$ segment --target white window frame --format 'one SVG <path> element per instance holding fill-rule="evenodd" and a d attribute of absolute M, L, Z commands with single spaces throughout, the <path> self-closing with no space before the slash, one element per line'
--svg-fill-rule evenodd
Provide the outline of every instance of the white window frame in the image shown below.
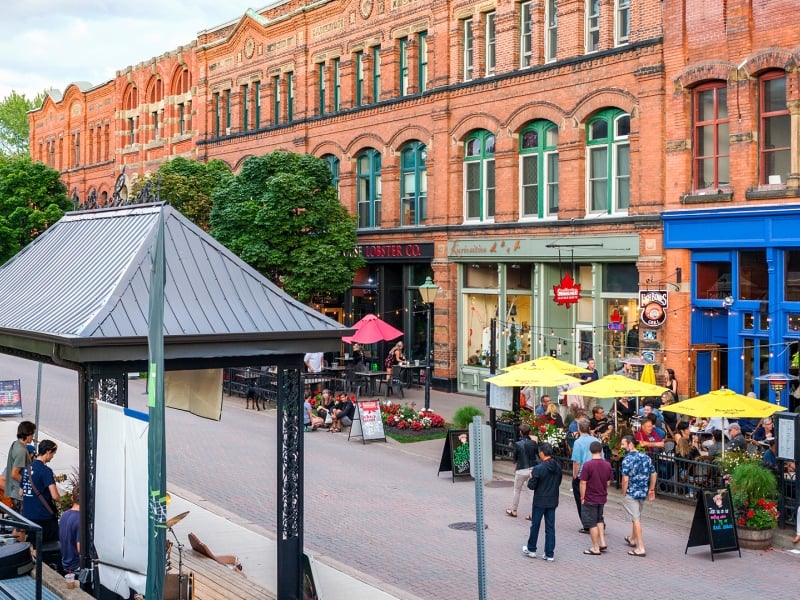
<path fill-rule="evenodd" d="M 545 0 L 545 56 L 545 63 L 554 62 L 557 58 L 558 19 L 557 10 L 557 0 Z"/>
<path fill-rule="evenodd" d="M 485 66 L 485 76 L 491 76 L 495 74 L 496 68 L 496 13 L 493 11 L 485 14 L 484 60 Z"/>
<path fill-rule="evenodd" d="M 520 4 L 520 40 L 519 44 L 520 50 L 520 68 L 526 68 L 532 66 L 533 54 L 532 10 L 532 2 L 528 1 Z"/>
<path fill-rule="evenodd" d="M 616 132 L 619 119 L 630 116 L 626 113 L 619 113 L 610 121 L 611 128 L 607 142 L 600 144 L 586 146 L 586 173 L 585 182 L 586 210 L 587 214 L 604 215 L 627 215 L 630 207 L 619 207 L 619 199 L 620 181 L 624 179 L 628 181 L 628 204 L 630 204 L 630 149 L 629 136 L 623 136 L 617 137 Z M 601 151 L 605 151 L 605 170 L 602 179 L 607 182 L 605 187 L 609 195 L 606 199 L 606 206 L 596 209 L 592 207 L 594 199 L 592 195 L 592 173 L 593 157 Z M 620 176 L 619 169 L 619 152 L 624 148 L 628 151 L 628 172 Z M 609 152 L 610 154 L 610 172 L 609 168 Z"/>
<path fill-rule="evenodd" d="M 469 18 L 462 21 L 462 27 L 463 77 L 464 81 L 471 81 L 474 76 L 474 37 L 472 31 L 473 18 Z"/>
<path fill-rule="evenodd" d="M 630 42 L 630 0 L 615 0 L 615 17 L 614 24 L 615 46 L 623 45 Z"/>
<path fill-rule="evenodd" d="M 600 45 L 600 21 L 601 13 L 600 0 L 585 0 L 585 52 L 589 53 L 598 52 Z"/>

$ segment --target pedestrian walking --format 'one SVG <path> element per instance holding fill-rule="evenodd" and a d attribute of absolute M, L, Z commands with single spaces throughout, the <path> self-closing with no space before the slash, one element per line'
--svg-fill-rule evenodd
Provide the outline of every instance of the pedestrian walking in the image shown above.
<path fill-rule="evenodd" d="M 624 539 L 632 549 L 627 554 L 638 557 L 646 557 L 646 552 L 642 534 L 641 515 L 645 500 L 653 501 L 655 497 L 655 487 L 657 475 L 651 459 L 645 454 L 637 450 L 633 436 L 627 435 L 621 439 L 621 446 L 626 452 L 621 465 L 621 486 L 623 498 L 623 508 L 632 523 L 632 534 Z"/>
<path fill-rule="evenodd" d="M 607 501 L 608 487 L 613 477 L 612 465 L 603 457 L 603 445 L 598 441 L 594 441 L 590 444 L 591 460 L 584 463 L 580 476 L 580 495 L 582 503 L 581 517 L 584 528 L 589 529 L 593 548 L 583 551 L 587 555 L 599 555 L 607 549 L 605 537 L 604 508 Z"/>
<path fill-rule="evenodd" d="M 514 490 L 511 507 L 505 510 L 506 514 L 511 517 L 517 517 L 517 511 L 522 490 L 530 477 L 530 471 L 537 461 L 538 448 L 537 444 L 530 436 L 531 429 L 529 424 L 523 422 L 519 428 L 520 439 L 514 444 L 514 455 L 515 467 Z M 526 519 L 530 520 L 530 513 Z"/>
<path fill-rule="evenodd" d="M 29 421 L 21 421 L 17 429 L 17 438 L 10 447 L 7 456 L 5 494 L 12 502 L 12 507 L 16 512 L 21 512 L 22 504 L 22 493 L 21 484 L 25 470 L 32 462 L 33 458 L 28 449 L 28 444 L 32 443 L 36 427 L 34 423 Z"/>
<path fill-rule="evenodd" d="M 582 504 L 580 496 L 580 474 L 583 464 L 591 459 L 590 447 L 591 443 L 598 440 L 589 434 L 590 428 L 590 421 L 584 417 L 577 419 L 577 426 L 579 433 L 579 437 L 575 440 L 571 454 L 573 469 L 572 489 L 579 518 L 582 524 L 582 517 L 581 512 Z M 588 534 L 590 530 L 582 526 L 579 532 Z"/>
<path fill-rule="evenodd" d="M 546 442 L 541 442 L 538 448 L 539 463 L 532 469 L 530 478 L 527 485 L 534 493 L 532 508 L 530 532 L 527 544 L 522 547 L 523 554 L 532 558 L 536 558 L 537 544 L 542 518 L 545 522 L 545 543 L 543 559 L 550 562 L 554 561 L 555 537 L 555 511 L 559 502 L 560 486 L 562 479 L 562 473 L 560 463 L 552 458 L 552 445 Z"/>

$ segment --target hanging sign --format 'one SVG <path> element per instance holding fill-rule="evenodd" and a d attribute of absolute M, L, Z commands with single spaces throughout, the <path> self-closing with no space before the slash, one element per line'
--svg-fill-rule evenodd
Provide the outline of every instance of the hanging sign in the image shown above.
<path fill-rule="evenodd" d="M 569 308 L 571 304 L 576 304 L 581 297 L 581 284 L 575 283 L 570 274 L 566 273 L 559 284 L 553 286 L 554 296 L 554 302 L 567 308 Z"/>
<path fill-rule="evenodd" d="M 668 290 L 655 290 L 639 291 L 639 304 L 641 315 L 641 322 L 646 326 L 655 328 L 663 325 L 666 319 L 668 304 Z"/>
<path fill-rule="evenodd" d="M 609 318 L 608 327 L 609 331 L 619 332 L 624 331 L 625 325 L 623 321 L 623 318 L 618 309 L 615 309 Z"/>
<path fill-rule="evenodd" d="M 21 390 L 20 385 L 20 379 L 15 380 L 8 380 L 0 381 L 0 415 L 7 416 L 13 415 L 22 416 Z"/>

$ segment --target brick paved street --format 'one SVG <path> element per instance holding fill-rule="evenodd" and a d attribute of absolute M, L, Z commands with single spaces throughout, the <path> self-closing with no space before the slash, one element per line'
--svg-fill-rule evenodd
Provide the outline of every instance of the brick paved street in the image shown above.
<path fill-rule="evenodd" d="M 348 441 L 346 435 L 317 432 L 306 435 L 305 544 L 325 562 L 326 557 L 392 586 L 397 596 L 447 600 L 478 597 L 476 533 L 449 528 L 452 523 L 475 521 L 475 490 L 472 480 L 451 481 L 449 473 L 436 476 L 443 440 L 410 444 Z M 684 552 L 693 508 L 662 499 L 646 507 L 644 522 L 647 558 L 628 557 L 622 537 L 630 533 L 615 496 L 607 510 L 609 553 L 598 558 L 581 554 L 589 545 L 589 537 L 578 533 L 579 524 L 574 503 L 565 479 L 557 520 L 556 562 L 549 563 L 524 557 L 519 550 L 527 540 L 526 503 L 520 505 L 520 518 L 512 519 L 503 514 L 513 492 L 506 483 L 494 482 L 484 488 L 486 532 L 487 598 L 492 600 L 544 594 L 549 598 L 572 598 L 576 595 L 609 598 L 647 594 L 700 595 L 706 598 L 745 598 L 757 594 L 775 599 L 796 597 L 796 578 L 800 557 L 781 550 L 719 554 L 713 564 L 706 546 Z M 220 423 L 169 410 L 167 416 L 168 481 L 234 513 L 252 528 L 275 532 L 275 447 L 275 411 L 257 412 L 244 410 L 244 399 L 227 399 Z M 67 371 L 45 366 L 40 427 L 73 444 L 77 443 L 76 376 Z M 33 419 L 37 364 L 1 355 L 0 370 L 3 379 L 22 378 L 24 417 Z M 481 406 L 483 399 L 434 393 L 432 405 L 445 415 L 463 402 Z M 142 381 L 131 381 L 131 407 L 144 408 Z M 407 398 L 421 403 L 421 391 L 410 390 Z"/>

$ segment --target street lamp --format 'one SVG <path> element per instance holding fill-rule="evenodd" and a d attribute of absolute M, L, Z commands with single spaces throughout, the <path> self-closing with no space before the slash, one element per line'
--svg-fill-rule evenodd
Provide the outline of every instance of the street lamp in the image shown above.
<path fill-rule="evenodd" d="M 426 374 L 425 383 L 424 406 L 426 412 L 430 407 L 431 366 L 432 359 L 431 354 L 431 325 L 433 306 L 434 301 L 439 288 L 432 280 L 429 275 L 423 284 L 419 286 L 419 291 L 424 302 L 427 308 L 426 313 L 427 317 L 426 326 L 426 357 L 425 370 Z"/>

